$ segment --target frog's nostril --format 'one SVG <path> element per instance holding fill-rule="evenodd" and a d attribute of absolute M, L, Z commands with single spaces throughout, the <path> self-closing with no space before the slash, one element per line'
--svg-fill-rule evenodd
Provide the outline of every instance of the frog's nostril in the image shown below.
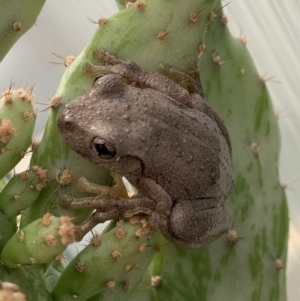
<path fill-rule="evenodd" d="M 65 130 L 69 130 L 74 128 L 74 124 L 72 116 L 69 113 L 68 115 L 68 110 L 62 109 L 58 114 L 57 120 L 58 124 L 58 126 L 61 132 L 64 132 Z"/>
<path fill-rule="evenodd" d="M 64 128 L 69 130 L 74 128 L 74 123 L 73 122 L 69 120 L 65 120 L 64 124 Z"/>

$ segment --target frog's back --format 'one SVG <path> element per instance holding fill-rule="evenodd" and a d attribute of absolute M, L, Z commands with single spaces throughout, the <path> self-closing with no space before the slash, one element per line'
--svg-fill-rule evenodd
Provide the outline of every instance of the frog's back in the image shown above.
<path fill-rule="evenodd" d="M 135 107 L 138 112 L 137 117 L 139 125 L 138 131 L 145 139 L 147 152 L 142 151 L 144 155 L 135 154 L 142 159 L 145 167 L 144 174 L 154 179 L 171 194 L 174 199 L 179 198 L 188 198 L 217 197 L 227 196 L 231 190 L 233 183 L 233 175 L 230 146 L 215 121 L 197 109 L 190 108 L 175 101 L 171 98 L 164 96 L 161 101 L 159 92 L 149 89 L 144 89 L 142 94 L 137 98 L 140 103 L 142 98 L 143 107 L 137 103 Z"/>

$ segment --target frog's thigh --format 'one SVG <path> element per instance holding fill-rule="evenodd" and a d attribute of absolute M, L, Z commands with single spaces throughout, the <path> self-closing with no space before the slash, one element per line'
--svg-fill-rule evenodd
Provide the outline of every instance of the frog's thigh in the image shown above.
<path fill-rule="evenodd" d="M 178 203 L 174 205 L 170 219 L 170 231 L 175 237 L 187 242 L 189 242 L 201 245 L 214 240 L 231 227 L 231 218 L 228 212 L 222 207 L 211 208 L 203 209 L 203 202 L 211 203 L 211 199 L 202 199 L 200 200 L 194 200 L 178 202 Z"/>

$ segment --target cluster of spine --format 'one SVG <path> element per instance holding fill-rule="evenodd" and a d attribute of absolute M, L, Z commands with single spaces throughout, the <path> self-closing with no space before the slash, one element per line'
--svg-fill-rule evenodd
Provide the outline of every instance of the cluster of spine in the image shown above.
<path fill-rule="evenodd" d="M 97 22 L 99 28 L 84 51 L 76 58 L 72 57 L 55 96 L 50 103 L 51 111 L 42 141 L 34 150 L 29 169 L 11 179 L 6 185 L 0 180 L 0 228 L 5 230 L 0 236 L 1 259 L 0 268 L 1 279 L 18 284 L 30 299 L 35 300 L 37 295 L 24 278 L 38 278 L 39 292 L 47 300 L 132 300 L 209 300 L 223 300 L 225 295 L 230 300 L 286 300 L 284 265 L 286 257 L 288 218 L 285 197 L 278 180 L 279 135 L 276 121 L 265 84 L 259 76 L 245 46 L 245 38 L 234 39 L 227 30 L 227 18 L 223 15 L 220 1 L 203 0 L 169 1 L 153 0 L 139 1 L 117 1 L 123 10 L 109 19 L 100 18 Z M 85 62 L 94 61 L 93 52 L 98 47 L 103 47 L 123 59 L 129 58 L 146 70 L 158 70 L 159 64 L 164 63 L 188 72 L 191 59 L 197 60 L 202 82 L 207 100 L 226 122 L 232 141 L 233 157 L 237 186 L 225 204 L 233 218 L 233 230 L 208 246 L 195 250 L 187 250 L 177 247 L 161 238 L 159 230 L 151 227 L 146 220 L 135 219 L 115 226 L 110 225 L 102 236 L 94 234 L 89 245 L 72 260 L 66 268 L 59 259 L 66 246 L 73 241 L 74 227 L 70 221 L 79 224 L 91 214 L 91 210 L 74 210 L 61 208 L 61 198 L 66 194 L 76 197 L 85 197 L 87 193 L 79 192 L 75 186 L 80 176 L 102 185 L 112 185 L 112 179 L 106 171 L 82 158 L 68 147 L 59 134 L 56 123 L 57 112 L 62 105 L 87 92 L 94 80 L 82 73 Z M 20 90 L 9 89 L 3 93 L 0 105 L 0 179 L 16 165 L 30 146 L 35 115 L 30 102 L 31 95 Z M 11 115 L 20 112 L 31 112 L 26 120 Z M 20 230 L 16 232 L 17 226 L 14 218 L 21 213 Z M 17 99 L 23 107 L 11 110 Z M 43 264 L 52 262 L 46 272 Z M 244 288 L 237 292 L 236 286 Z M 27 136 L 22 133 L 26 127 Z"/>

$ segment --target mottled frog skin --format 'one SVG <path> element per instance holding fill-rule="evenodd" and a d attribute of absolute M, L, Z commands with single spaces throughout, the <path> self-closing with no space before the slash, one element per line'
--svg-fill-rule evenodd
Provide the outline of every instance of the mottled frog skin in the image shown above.
<path fill-rule="evenodd" d="M 117 219 L 143 213 L 149 216 L 152 223 L 158 225 L 165 238 L 178 245 L 189 248 L 196 248 L 217 238 L 231 226 L 231 217 L 222 206 L 234 186 L 230 139 L 224 123 L 212 108 L 205 102 L 201 86 L 198 81 L 186 74 L 167 66 L 161 66 L 161 73 L 144 71 L 132 61 L 119 59 L 104 49 L 97 49 L 95 53 L 97 58 L 106 62 L 106 66 L 87 64 L 86 72 L 90 74 L 99 74 L 89 92 L 65 105 L 58 114 L 58 126 L 63 137 L 74 150 L 92 162 L 124 176 L 139 190 L 139 195 L 129 199 L 105 199 L 100 196 L 89 200 L 66 198 L 63 202 L 64 206 L 78 209 L 88 207 L 97 208 L 86 230 L 97 223 L 110 219 Z"/>

